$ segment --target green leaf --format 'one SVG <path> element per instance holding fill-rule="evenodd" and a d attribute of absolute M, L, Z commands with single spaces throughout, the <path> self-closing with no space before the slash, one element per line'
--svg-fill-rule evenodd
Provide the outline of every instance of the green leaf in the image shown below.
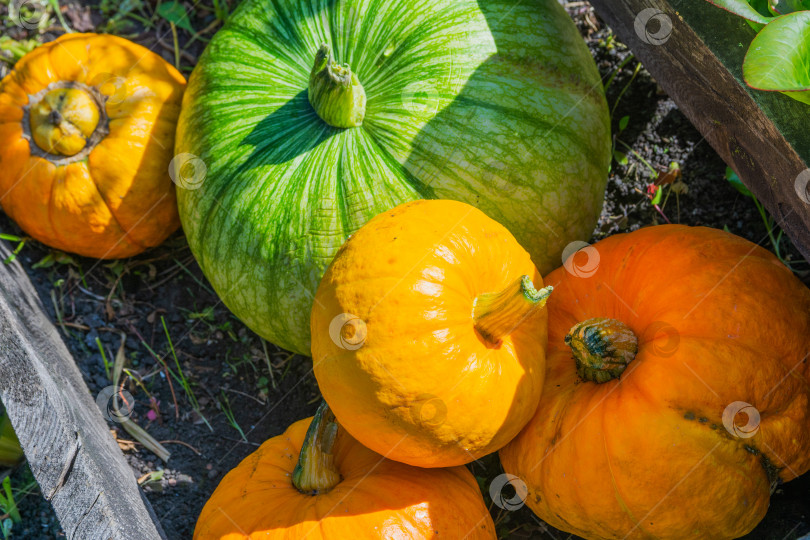
<path fill-rule="evenodd" d="M 622 131 L 626 128 L 629 122 L 629 116 L 625 116 L 620 119 L 619 124 L 619 130 Z"/>
<path fill-rule="evenodd" d="M 40 260 L 31 267 L 35 269 L 40 268 L 49 268 L 58 263 L 61 264 L 70 264 L 77 265 L 73 257 L 66 253 L 54 250 Z"/>
<path fill-rule="evenodd" d="M 766 1 L 750 0 L 751 1 L 741 0 L 708 0 L 709 2 L 734 14 L 754 22 L 761 24 L 769 24 L 771 18 Z"/>
<path fill-rule="evenodd" d="M 178 27 L 194 33 L 194 30 L 190 23 L 185 9 L 180 2 L 176 1 L 163 3 L 158 7 L 157 12 L 159 15 L 168 21 L 173 23 Z"/>
<path fill-rule="evenodd" d="M 23 248 L 25 246 L 26 240 L 25 238 L 21 238 L 15 235 L 6 234 L 0 233 L 0 239 L 14 242 L 18 242 L 18 244 L 11 254 L 3 260 L 3 264 L 9 264 L 15 260 L 17 256 Z"/>
<path fill-rule="evenodd" d="M 11 518 L 13 522 L 18 523 L 22 521 L 12 490 L 10 477 L 6 476 L 3 481 L 2 486 L 6 495 L 4 499 L 4 510 Z"/>
<path fill-rule="evenodd" d="M 752 192 L 744 185 L 739 177 L 730 167 L 726 167 L 726 171 L 725 175 L 727 180 L 742 194 L 748 197 L 753 197 Z"/>
<path fill-rule="evenodd" d="M 769 6 L 771 11 L 779 15 L 810 9 L 810 1 L 806 0 L 773 0 Z"/>
<path fill-rule="evenodd" d="M 810 11 L 800 11 L 776 18 L 759 32 L 752 42 L 743 63 L 743 78 L 750 87 L 761 90 L 782 92 L 799 101 L 810 104 L 810 39 Z"/>
<path fill-rule="evenodd" d="M 613 156 L 617 163 L 621 165 L 626 166 L 628 165 L 628 158 L 626 154 L 620 151 L 616 150 L 613 151 Z"/>
<path fill-rule="evenodd" d="M 32 269 L 45 268 L 49 268 L 53 266 L 56 262 L 54 258 L 53 254 L 48 254 L 36 263 L 32 265 Z"/>
<path fill-rule="evenodd" d="M 14 40 L 10 37 L 5 35 L 0 37 L 0 51 L 6 52 L 10 58 L 0 57 L 2 59 L 8 61 L 12 66 L 26 54 L 38 46 L 38 42 L 35 40 Z"/>

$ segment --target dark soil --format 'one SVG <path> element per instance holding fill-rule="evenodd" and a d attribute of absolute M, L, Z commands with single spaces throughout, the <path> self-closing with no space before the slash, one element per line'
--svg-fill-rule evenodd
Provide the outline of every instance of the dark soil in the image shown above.
<path fill-rule="evenodd" d="M 229 313 L 212 291 L 197 266 L 180 232 L 162 246 L 136 258 L 115 262 L 99 261 L 55 253 L 35 242 L 28 242 L 18 257 L 34 283 L 55 323 L 61 322 L 63 336 L 94 396 L 111 384 L 96 339 L 103 345 L 108 361 L 113 361 L 125 335 L 124 350 L 132 376 L 128 389 L 137 399 L 132 418 L 173 453 L 167 464 L 133 441 L 119 424 L 109 423 L 170 539 L 189 538 L 201 508 L 223 475 L 268 438 L 279 434 L 292 422 L 312 414 L 320 401 L 310 359 L 293 355 L 263 342 Z M 633 77 L 637 62 L 631 59 L 618 72 L 608 88 L 608 101 L 613 108 L 615 137 L 638 153 L 635 157 L 618 141 L 615 149 L 629 156 L 626 164 L 613 163 L 604 210 L 593 239 L 665 221 L 652 205 L 645 191 L 655 176 L 640 159 L 663 171 L 677 161 L 688 192 L 669 196 L 661 211 L 672 222 L 723 228 L 769 248 L 767 230 L 751 199 L 738 192 L 725 178 L 725 164 L 643 68 Z M 767 518 L 746 539 L 793 539 L 810 532 L 810 477 L 806 476 L 776 489 Z M 605 81 L 609 79 L 629 54 L 584 2 L 574 2 L 568 8 L 589 45 Z M 64 536 L 48 503 L 35 490 L 18 501 L 24 520 L 13 529 L 17 538 L 59 538 Z M 566 538 L 565 534 L 545 526 L 525 508 L 513 513 L 491 508 L 503 538 Z M 63 9 L 69 21 L 83 31 L 105 24 L 98 9 L 70 3 Z M 170 36 L 165 25 L 132 36 L 174 62 Z M 471 467 L 485 488 L 502 471 L 492 455 Z M 180 384 L 167 373 L 167 368 L 178 374 L 172 347 L 184 376 L 189 380 L 200 409 L 196 412 Z M 214 15 L 201 9 L 192 14 L 194 28 L 211 26 Z M 204 44 L 198 41 L 189 47 L 180 64 L 189 69 Z M 16 225 L 0 214 L 0 232 L 23 235 Z M 15 485 L 22 485 L 30 475 L 24 467 L 14 472 Z M 799 260 L 798 252 L 788 245 L 786 259 Z M 163 470 L 160 480 L 146 475 Z M 235 421 L 232 425 L 226 417 L 230 407 Z M 622 117 L 628 117 L 626 128 L 619 130 Z M 181 45 L 189 34 L 179 31 Z"/>

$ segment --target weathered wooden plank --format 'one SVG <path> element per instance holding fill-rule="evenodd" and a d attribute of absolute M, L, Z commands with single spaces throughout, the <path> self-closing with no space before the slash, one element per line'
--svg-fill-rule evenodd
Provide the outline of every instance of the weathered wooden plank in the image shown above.
<path fill-rule="evenodd" d="M 31 469 L 45 496 L 52 504 L 68 538 L 82 540 L 132 539 L 147 540 L 165 538 L 160 527 L 151 517 L 132 471 L 126 462 L 71 356 L 48 317 L 28 277 L 17 261 L 7 265 L 0 264 L 0 396 L 27 456 Z M 0 261 L 10 254 L 5 246 L 0 246 Z"/>
<path fill-rule="evenodd" d="M 806 259 L 810 260 L 810 198 L 805 194 L 802 174 L 810 160 L 810 130 L 806 129 L 810 107 L 780 94 L 749 90 L 741 81 L 742 59 L 755 32 L 742 20 L 701 0 L 591 0 L 598 14 L 632 50 L 689 119 L 701 132 L 725 162 L 735 170 L 745 184 L 765 206 L 789 236 Z"/>

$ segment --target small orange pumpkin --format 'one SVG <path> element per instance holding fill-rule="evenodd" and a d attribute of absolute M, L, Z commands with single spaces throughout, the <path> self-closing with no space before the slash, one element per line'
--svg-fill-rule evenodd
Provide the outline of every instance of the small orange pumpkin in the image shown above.
<path fill-rule="evenodd" d="M 556 288 L 549 302 L 549 340 L 545 388 L 537 412 L 517 438 L 499 452 L 504 469 L 526 484 L 526 502 L 540 518 L 557 528 L 590 539 L 734 539 L 752 530 L 765 514 L 773 487 L 810 469 L 810 292 L 769 252 L 743 239 L 716 229 L 666 225 L 608 238 L 575 254 L 546 278 Z"/>
<path fill-rule="evenodd" d="M 205 506 L 198 520 L 194 535 L 194 540 L 296 540 L 305 538 L 312 540 L 376 540 L 402 538 L 414 540 L 438 538 L 480 540 L 496 540 L 495 528 L 473 475 L 464 467 L 445 469 L 419 469 L 386 459 L 364 447 L 340 429 L 325 403 L 312 418 L 294 423 L 283 435 L 272 438 L 225 476 Z"/>
<path fill-rule="evenodd" d="M 544 283 L 528 254 L 506 229 L 472 206 L 452 200 L 425 200 L 406 203 L 373 218 L 342 246 L 325 275 L 316 294 L 311 321 L 313 367 L 321 392 L 346 430 L 367 447 L 389 458 L 425 468 L 464 464 L 495 451 L 512 439 L 532 416 L 538 402 L 543 382 L 547 319 L 543 307 L 551 289 L 535 290 Z"/>
<path fill-rule="evenodd" d="M 128 257 L 158 244 L 179 227 L 174 186 L 168 172 L 173 153 L 175 126 L 186 81 L 180 73 L 151 51 L 120 37 L 92 34 L 67 34 L 28 53 L 0 83 L 0 203 L 7 214 L 29 235 L 51 247 L 97 258 Z"/>

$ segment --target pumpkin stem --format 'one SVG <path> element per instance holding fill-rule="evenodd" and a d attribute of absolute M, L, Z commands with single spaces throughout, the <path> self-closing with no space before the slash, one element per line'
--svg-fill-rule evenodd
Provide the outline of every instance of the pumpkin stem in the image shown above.
<path fill-rule="evenodd" d="M 29 147 L 32 155 L 49 161 L 56 166 L 63 166 L 86 159 L 95 146 L 109 134 L 109 119 L 105 110 L 106 98 L 97 88 L 73 81 L 56 81 L 34 94 L 28 96 L 28 105 L 24 106 L 23 129 L 23 137 L 29 141 Z"/>
<path fill-rule="evenodd" d="M 334 463 L 333 448 L 339 426 L 329 406 L 324 400 L 317 410 L 307 431 L 292 478 L 292 484 L 302 493 L 312 495 L 327 493 L 341 481 L 341 476 Z"/>
<path fill-rule="evenodd" d="M 83 150 L 99 124 L 100 116 L 99 107 L 95 97 L 82 88 L 56 88 L 49 91 L 35 104 L 30 108 L 29 117 L 31 134 L 34 141 L 43 151 L 57 155 L 72 156 Z"/>
<path fill-rule="evenodd" d="M 624 323 L 615 319 L 603 318 L 592 318 L 574 325 L 565 337 L 565 343 L 571 347 L 579 376 L 586 381 L 602 383 L 618 378 L 628 365 L 636 356 L 638 349 L 638 340 L 632 330 Z"/>
<path fill-rule="evenodd" d="M 356 127 L 362 125 L 366 108 L 366 94 L 356 75 L 346 63 L 342 66 L 335 63 L 329 45 L 323 44 L 317 51 L 310 77 L 308 92 L 309 100 L 316 112 L 325 122 L 334 127 L 343 128 Z"/>
<path fill-rule="evenodd" d="M 484 339 L 494 345 L 498 344 L 502 339 L 510 334 L 527 318 L 536 310 L 544 306 L 553 289 L 550 285 L 537 291 L 534 286 L 530 277 L 525 274 L 502 291 L 482 294 L 476 297 L 473 308 L 474 327 Z"/>

